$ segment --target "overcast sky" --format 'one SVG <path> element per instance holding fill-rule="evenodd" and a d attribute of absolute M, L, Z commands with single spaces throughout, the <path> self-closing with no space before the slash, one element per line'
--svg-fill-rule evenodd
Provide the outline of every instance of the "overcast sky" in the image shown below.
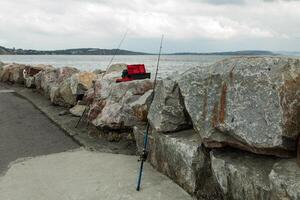
<path fill-rule="evenodd" d="M 0 0 L 0 46 L 23 48 L 44 49 L 59 49 L 84 47 L 113 48 L 117 46 L 127 29 L 130 31 L 121 48 L 138 51 L 153 52 L 157 51 L 161 34 L 165 34 L 166 39 L 164 48 L 164 52 L 182 52 L 186 51 L 201 52 L 241 50 L 252 49 L 300 51 L 300 0 L 295 0 Z"/>

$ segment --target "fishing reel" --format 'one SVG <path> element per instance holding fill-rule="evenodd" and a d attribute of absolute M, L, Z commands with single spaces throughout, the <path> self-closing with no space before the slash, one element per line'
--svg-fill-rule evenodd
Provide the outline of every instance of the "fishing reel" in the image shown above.
<path fill-rule="evenodd" d="M 139 157 L 138 162 L 142 162 L 140 161 L 145 162 L 147 159 L 148 155 L 148 151 L 145 149 L 144 148 L 141 154 L 140 155 L 140 159 Z"/>

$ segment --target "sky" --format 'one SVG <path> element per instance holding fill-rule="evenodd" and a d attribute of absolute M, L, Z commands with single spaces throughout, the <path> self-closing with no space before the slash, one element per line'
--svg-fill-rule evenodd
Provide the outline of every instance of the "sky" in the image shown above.
<path fill-rule="evenodd" d="M 164 34 L 164 52 L 215 52 L 224 51 L 247 50 L 296 51 L 300 51 L 300 0 L 0 0 L 0 46 L 30 49 L 60 49 L 89 47 L 94 48 L 116 48 L 128 29 L 128 33 L 121 48 L 136 51 L 154 53 L 158 51 L 161 35 Z"/>

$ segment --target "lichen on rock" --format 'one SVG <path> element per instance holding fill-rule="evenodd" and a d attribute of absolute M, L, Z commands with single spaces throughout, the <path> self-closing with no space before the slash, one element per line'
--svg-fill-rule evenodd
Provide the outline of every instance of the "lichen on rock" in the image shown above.
<path fill-rule="evenodd" d="M 295 141 L 299 132 L 296 127 L 299 122 L 298 114 L 300 103 L 300 88 L 295 85 L 299 85 L 300 63 L 298 59 L 293 59 L 277 57 L 240 57 L 222 60 L 206 68 L 195 68 L 184 73 L 178 82 L 179 87 L 183 97 L 185 106 L 193 122 L 194 128 L 198 131 L 206 147 L 217 148 L 226 146 L 230 146 L 260 154 L 266 154 L 280 156 L 284 157 L 293 155 L 296 148 Z"/>

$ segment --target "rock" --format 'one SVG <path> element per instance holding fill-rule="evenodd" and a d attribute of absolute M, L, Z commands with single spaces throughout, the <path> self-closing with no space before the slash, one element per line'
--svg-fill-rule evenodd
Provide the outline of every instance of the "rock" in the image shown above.
<path fill-rule="evenodd" d="M 83 94 L 89 89 L 93 86 L 93 80 L 94 82 L 97 76 L 96 74 L 89 72 L 81 72 L 79 73 L 73 74 L 71 77 L 71 89 L 73 94 Z"/>
<path fill-rule="evenodd" d="M 70 114 L 69 110 L 64 110 L 58 113 L 60 114 L 57 115 L 62 116 Z"/>
<path fill-rule="evenodd" d="M 35 78 L 32 76 L 28 76 L 30 77 L 26 77 L 25 80 L 25 86 L 28 88 L 34 88 L 35 86 Z"/>
<path fill-rule="evenodd" d="M 53 66 L 49 65 L 46 65 L 41 64 L 33 66 L 28 66 L 27 70 L 25 67 L 23 74 L 25 79 L 25 82 L 27 82 L 26 87 L 35 88 L 36 88 L 40 91 L 42 91 L 42 79 L 45 81 L 43 76 L 47 73 L 52 72 L 56 72 L 56 70 Z M 45 87 L 45 82 L 43 82 L 43 86 Z M 47 91 L 48 93 L 48 89 L 47 87 Z M 54 75 L 53 78 L 55 77 Z M 52 73 L 51 75 L 53 75 Z M 47 72 L 44 72 L 45 71 Z M 32 77 L 34 78 L 31 78 Z"/>
<path fill-rule="evenodd" d="M 41 71 L 42 71 L 49 68 L 54 68 L 50 65 L 46 65 L 38 64 L 40 65 L 29 66 L 31 65 L 25 66 L 25 69 L 23 71 L 23 77 L 25 78 L 32 77 Z"/>
<path fill-rule="evenodd" d="M 272 170 L 269 176 L 271 186 L 272 194 L 272 200 L 299 200 L 300 198 L 300 169 L 297 165 L 295 159 L 291 159 L 289 160 L 282 160 L 274 165 Z"/>
<path fill-rule="evenodd" d="M 57 105 L 65 107 L 71 107 L 75 105 L 76 103 L 76 95 L 73 94 L 71 88 L 71 82 L 70 78 L 68 78 L 66 79 L 58 85 L 52 85 L 50 88 L 50 94 L 49 94 L 51 102 L 55 105 Z"/>
<path fill-rule="evenodd" d="M 109 74 L 113 72 L 118 72 L 120 75 L 121 77 L 121 72 L 126 69 L 127 69 L 127 64 L 122 63 L 119 63 L 115 64 L 109 65 L 111 66 L 107 69 L 106 74 Z"/>
<path fill-rule="evenodd" d="M 42 91 L 42 87 L 41 83 L 42 81 L 43 71 L 41 71 L 32 77 L 34 77 L 34 84 L 36 88 L 38 91 Z"/>
<path fill-rule="evenodd" d="M 299 113 L 300 99 L 300 78 L 300 60 L 296 59 L 276 57 L 241 57 L 226 59 L 216 63 L 206 68 L 195 68 L 184 73 L 178 82 L 179 87 L 184 100 L 185 107 L 192 120 L 194 127 L 200 135 L 205 146 L 211 148 L 230 146 L 260 154 L 274 155 L 284 157 L 293 155 L 296 148 L 295 142 L 299 132 L 296 125 L 300 123 Z"/>
<path fill-rule="evenodd" d="M 199 135 L 192 129 L 181 131 L 175 133 L 165 134 L 161 134 L 154 131 L 150 131 L 149 136 L 148 150 L 149 150 L 148 160 L 156 169 L 169 177 L 192 195 L 198 197 L 198 199 L 220 199 L 220 194 L 218 193 L 217 186 L 213 181 L 210 166 L 209 155 L 205 149 L 201 148 L 201 141 Z M 146 126 L 134 126 L 134 134 L 138 149 L 141 152 L 143 148 L 144 138 L 144 133 L 146 129 Z"/>
<path fill-rule="evenodd" d="M 52 86 L 50 89 L 49 93 L 49 97 L 52 104 L 56 105 L 60 105 L 63 106 L 64 104 L 62 98 L 60 96 L 59 90 L 59 86 Z"/>
<path fill-rule="evenodd" d="M 102 79 L 96 81 L 95 86 L 95 92 L 94 97 L 95 99 L 91 105 L 91 109 L 89 113 L 89 120 L 97 127 L 112 129 L 125 129 L 132 128 L 136 123 L 140 123 L 139 119 L 134 115 L 132 107 L 129 106 L 145 93 L 153 88 L 153 82 L 150 80 L 139 80 L 127 82 L 119 83 L 115 83 L 112 74 L 108 74 Z"/>
<path fill-rule="evenodd" d="M 106 71 L 99 69 L 97 69 L 93 71 L 93 73 L 98 75 L 99 74 L 104 74 L 105 72 Z"/>
<path fill-rule="evenodd" d="M 139 99 L 134 102 L 130 104 L 130 108 L 131 106 L 133 110 L 133 113 L 140 121 L 147 122 L 147 117 L 153 95 L 153 90 L 149 90 L 143 95 L 139 97 Z"/>
<path fill-rule="evenodd" d="M 63 105 L 71 106 L 76 104 L 76 96 L 72 93 L 71 86 L 71 80 L 69 79 L 65 79 L 67 80 L 63 81 L 59 87 L 59 90 L 60 96 L 63 100 Z"/>
<path fill-rule="evenodd" d="M 13 83 L 24 84 L 23 69 L 24 71 L 25 65 L 13 63 L 14 64 L 8 64 L 3 66 L 1 72 L 0 76 L 0 80 L 3 82 L 9 82 Z"/>
<path fill-rule="evenodd" d="M 40 87 L 45 95 L 47 96 L 51 95 L 50 94 L 51 87 L 57 87 L 67 79 L 73 75 L 74 73 L 78 73 L 79 71 L 78 69 L 70 67 L 65 67 L 61 68 L 47 68 L 39 74 L 39 73 L 35 75 L 37 80 L 35 83 L 36 83 L 38 89 Z M 68 80 L 68 86 L 70 86 L 70 80 Z M 40 84 L 39 82 L 40 80 Z"/>
<path fill-rule="evenodd" d="M 271 171 L 273 166 L 277 159 L 270 157 L 260 156 L 244 152 L 232 151 L 222 151 L 214 150 L 210 152 L 211 158 L 211 167 L 213 172 L 214 178 L 218 184 L 223 194 L 223 198 L 226 199 L 238 200 L 242 199 L 249 200 L 260 200 L 271 199 L 272 195 L 269 181 L 268 177 Z"/>
<path fill-rule="evenodd" d="M 51 65 L 47 64 L 37 64 L 32 66 L 34 67 L 34 68 L 42 70 L 42 71 L 47 69 L 50 68 L 55 68 Z"/>
<path fill-rule="evenodd" d="M 81 117 L 83 113 L 87 108 L 87 106 L 83 105 L 76 105 L 69 110 L 72 115 L 79 117 Z"/>
<path fill-rule="evenodd" d="M 59 105 L 63 106 L 68 107 L 72 106 L 76 104 L 76 95 L 73 94 L 71 88 L 71 82 L 70 78 L 68 78 L 59 85 L 59 96 L 61 97 L 62 101 L 61 105 L 60 103 Z"/>
<path fill-rule="evenodd" d="M 115 72 L 111 72 L 113 73 L 97 75 L 97 77 L 95 81 L 94 82 L 94 87 L 89 89 L 85 92 L 85 101 L 86 101 L 88 105 L 94 103 L 92 102 L 96 99 L 102 99 L 108 96 L 110 91 L 110 85 L 114 83 L 115 84 L 117 78 L 120 78 L 120 74 Z M 105 88 L 107 89 L 102 89 Z"/>
<path fill-rule="evenodd" d="M 63 68 L 59 68 L 58 73 L 58 82 L 60 83 L 66 79 L 67 78 L 71 77 L 73 74 L 81 72 L 76 68 L 72 67 L 61 67 Z"/>
<path fill-rule="evenodd" d="M 189 120 L 186 113 L 182 96 L 176 80 L 179 77 L 169 77 L 158 82 L 153 102 L 150 107 L 148 118 L 149 122 L 154 129 L 159 132 L 171 132 L 184 129 L 189 126 Z"/>
<path fill-rule="evenodd" d="M 45 96 L 49 96 L 50 94 L 51 87 L 56 86 L 58 82 L 58 78 L 59 70 L 56 68 L 49 68 L 35 75 L 36 79 L 35 83 L 37 87 L 41 89 Z M 52 90 L 52 97 L 53 95 L 53 91 L 55 90 Z"/>

